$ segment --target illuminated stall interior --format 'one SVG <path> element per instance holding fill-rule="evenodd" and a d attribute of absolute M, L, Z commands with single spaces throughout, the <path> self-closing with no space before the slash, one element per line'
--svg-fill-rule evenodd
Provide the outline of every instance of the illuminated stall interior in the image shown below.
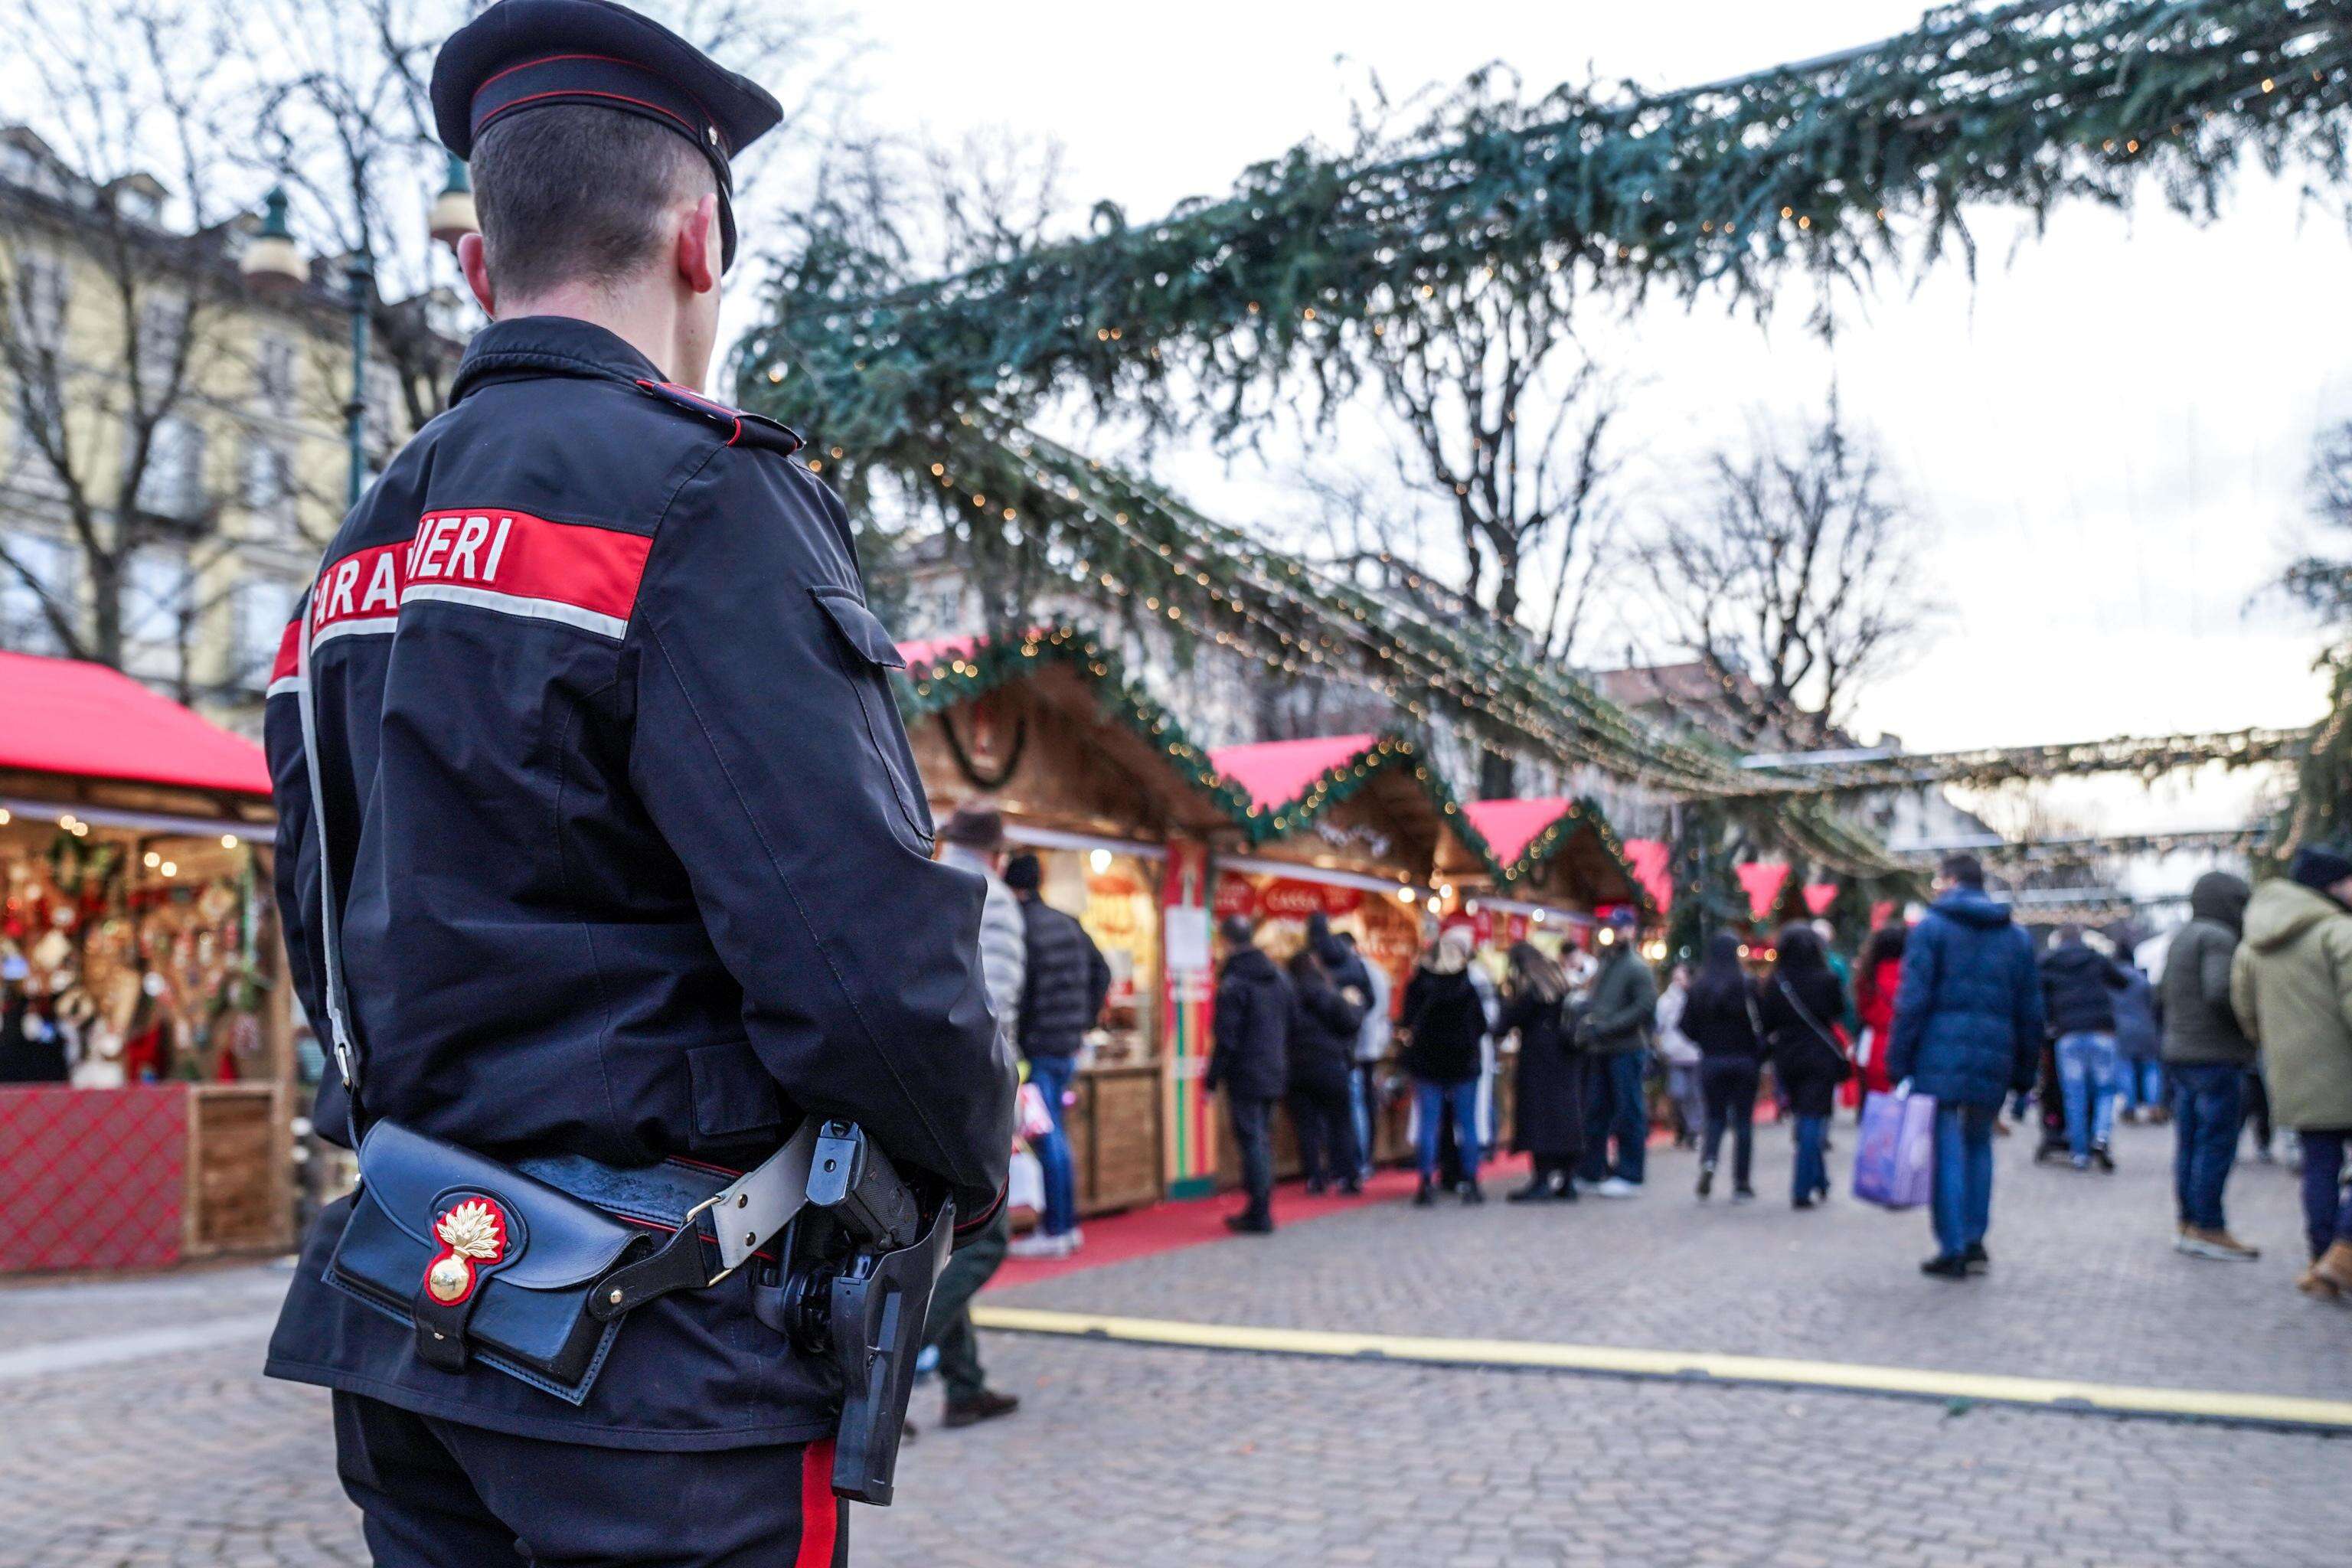
<path fill-rule="evenodd" d="M 42 1038 L 0 1089 L 0 1270 L 162 1266 L 194 1252 L 285 1244 L 292 1220 L 287 1124 L 292 1107 L 291 1004 L 270 886 L 271 787 L 260 750 L 108 668 L 75 661 L 0 653 L 0 958 L 12 995 Z M 139 1225 L 75 1225 L 74 1205 L 97 1192 L 114 1203 L 153 1187 Z M 11 1182 L 10 1162 L 37 1155 L 48 1161 L 37 1180 Z M 76 1178 L 72 1163 L 102 1149 L 105 1164 Z"/>
<path fill-rule="evenodd" d="M 1076 916 L 1106 956 L 1113 977 L 1106 1012 L 1077 1081 L 1070 1127 L 1080 1169 L 1080 1205 L 1087 1213 L 1156 1198 L 1163 1193 L 1161 1130 L 1170 1111 L 1163 1081 L 1171 1048 L 1162 1033 L 1171 1010 L 1162 1005 L 1171 839 L 1200 845 L 1232 833 L 1246 802 L 1213 773 L 1208 754 L 1188 742 L 1168 714 L 1122 679 L 1113 658 L 1081 633 L 1055 629 L 1002 640 L 957 639 L 901 644 L 908 668 L 900 702 L 925 793 L 939 821 L 965 801 L 985 797 L 1003 811 L 1011 847 L 1038 854 L 1045 903 Z"/>

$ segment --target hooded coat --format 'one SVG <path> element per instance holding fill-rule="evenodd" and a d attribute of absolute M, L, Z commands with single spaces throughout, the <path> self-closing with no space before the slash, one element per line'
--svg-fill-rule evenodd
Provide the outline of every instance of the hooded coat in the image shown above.
<path fill-rule="evenodd" d="M 2044 1033 L 2042 994 L 2030 938 L 1981 888 L 1962 886 L 1937 901 L 1914 930 L 1906 943 L 1888 1058 L 1889 1078 L 1947 1103 L 1997 1109 L 2008 1092 L 2032 1087 Z"/>
<path fill-rule="evenodd" d="M 1213 1015 L 1213 1044 L 1205 1082 L 1212 1093 L 1221 1087 L 1240 1100 L 1275 1100 L 1285 1095 L 1287 1080 L 1287 1047 L 1292 1010 L 1290 984 L 1267 953 L 1253 946 L 1238 949 L 1227 958 L 1220 973 Z"/>
<path fill-rule="evenodd" d="M 2173 1065 L 2216 1064 L 2252 1067 L 2257 1048 L 2242 1027 L 2231 1003 L 2231 963 L 2238 948 L 2251 889 L 2242 878 L 2216 870 L 2199 877 L 2190 892 L 2191 920 L 2176 933 L 2168 946 L 2160 991 L 2163 1034 L 2163 1060 Z"/>
<path fill-rule="evenodd" d="M 2042 957 L 2040 968 L 2048 1027 L 2060 1036 L 2083 1033 L 2114 1035 L 2116 1026 L 2115 998 L 2126 984 L 2122 969 L 2110 959 L 2090 947 L 2079 935 L 2059 942 Z"/>
<path fill-rule="evenodd" d="M 2266 881 L 2252 896 L 2246 911 L 2244 939 L 2233 959 L 2231 993 L 2238 1019 L 2260 1047 L 2263 1071 L 2275 1121 L 2300 1131 L 2352 1131 L 2352 912 L 2323 893 L 2284 877 Z"/>
<path fill-rule="evenodd" d="M 1352 1066 L 1355 1046 L 1364 1016 L 1364 1005 L 1349 997 L 1313 950 L 1303 950 L 1290 966 L 1291 1010 L 1287 1054 L 1288 1083 L 1297 1089 L 1345 1095 Z M 1344 944 L 1331 943 L 1345 952 Z"/>

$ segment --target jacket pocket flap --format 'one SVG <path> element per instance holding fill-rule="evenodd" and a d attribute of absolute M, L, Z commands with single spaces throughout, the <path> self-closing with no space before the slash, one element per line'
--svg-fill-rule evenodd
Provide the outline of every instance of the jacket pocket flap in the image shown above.
<path fill-rule="evenodd" d="M 811 589 L 812 595 L 825 612 L 846 642 L 870 663 L 887 668 L 904 669 L 907 662 L 892 638 L 878 618 L 848 589 L 819 587 Z"/>
<path fill-rule="evenodd" d="M 747 1042 L 734 1042 L 695 1048 L 687 1052 L 695 1132 L 698 1138 L 714 1142 L 739 1142 L 756 1134 L 781 1134 L 784 1116 L 778 1086 Z"/>
<path fill-rule="evenodd" d="M 525 1289 L 555 1289 L 585 1283 L 607 1268 L 642 1232 L 512 1168 L 386 1121 L 378 1121 L 363 1138 L 359 1161 L 363 1189 L 394 1226 L 424 1247 L 438 1247 L 433 1232 L 446 1197 L 478 1193 L 492 1197 L 517 1216 L 518 1253 L 499 1268 L 498 1279 Z"/>

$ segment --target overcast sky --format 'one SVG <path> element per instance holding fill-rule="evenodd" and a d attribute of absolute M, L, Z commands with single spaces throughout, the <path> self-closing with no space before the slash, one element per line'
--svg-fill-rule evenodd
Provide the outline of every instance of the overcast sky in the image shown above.
<path fill-rule="evenodd" d="M 2352 342 L 2351 247 L 2341 222 L 2257 174 L 2248 176 L 2222 224 L 2197 229 L 2149 202 L 2135 216 L 2073 210 L 2010 258 L 2003 218 L 1982 214 L 1988 250 L 1973 285 L 1957 266 L 1876 298 L 1843 329 L 1833 363 L 1848 408 L 1867 418 L 1941 532 L 1930 571 L 1955 613 L 1926 657 L 1868 695 L 1855 728 L 1893 731 L 1918 748 L 2310 721 L 2322 707 L 2315 632 L 2278 605 L 2252 603 L 2299 537 L 2304 473 L 2315 427 L 2352 415 L 2352 382 L 2337 345 Z M 1624 5 L 1201 3 L 1179 9 L 1003 1 L 989 7 L 897 0 L 849 12 L 873 47 L 857 64 L 860 114 L 876 126 L 951 141 L 986 128 L 1064 145 L 1066 195 L 1078 212 L 1108 196 L 1139 221 L 1186 195 L 1223 192 L 1240 169 L 1311 135 L 1343 138 L 1347 97 L 1376 71 L 1394 96 L 1501 59 L 1537 90 L 1591 71 L 1664 87 L 1704 81 L 1884 37 L 1916 22 L 1918 0 Z M 1633 413 L 1638 460 L 1652 491 L 1670 493 L 1710 439 L 1743 429 L 1751 410 L 1798 413 L 1822 403 L 1832 366 L 1792 301 L 1768 333 L 1747 316 L 1661 301 L 1604 331 L 1643 381 Z M 1244 518 L 1279 489 L 1280 472 L 1179 456 L 1168 476 L 1213 513 Z M 2204 817 L 2199 801 L 2173 801 L 2161 818 Z"/>

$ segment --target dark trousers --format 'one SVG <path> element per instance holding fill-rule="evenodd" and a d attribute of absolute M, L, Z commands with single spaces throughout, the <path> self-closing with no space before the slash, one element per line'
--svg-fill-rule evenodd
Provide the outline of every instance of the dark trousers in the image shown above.
<path fill-rule="evenodd" d="M 994 1274 L 1005 1258 L 1010 1239 L 1010 1213 L 1002 1205 L 993 1221 L 981 1235 L 952 1254 L 940 1274 L 925 1321 L 925 1342 L 939 1349 L 939 1370 L 950 1404 L 971 1403 L 985 1390 L 985 1380 L 969 1307 L 972 1299 Z"/>
<path fill-rule="evenodd" d="M 338 1472 L 345 1489 L 363 1513 L 362 1531 L 375 1568 L 598 1568 L 618 1563 L 666 1568 L 839 1568 L 847 1562 L 845 1508 L 830 1492 L 833 1442 L 678 1453 L 600 1447 L 509 1436 L 411 1413 L 364 1396 L 338 1392 L 332 1397 Z"/>
<path fill-rule="evenodd" d="M 2176 1136 L 2175 1178 L 2177 1214 L 2181 1224 L 2213 1230 L 2224 1230 L 2223 1193 L 2235 1156 L 2243 1120 L 2243 1087 L 2247 1075 L 2239 1067 L 2225 1063 L 2179 1063 L 2168 1069 L 2172 1088 Z"/>
<path fill-rule="evenodd" d="M 1644 1177 L 1648 1117 L 1643 1079 L 1643 1053 L 1638 1049 L 1582 1058 L 1586 1140 L 1580 1172 L 1580 1179 L 1592 1185 L 1614 1176 L 1638 1186 Z"/>
<path fill-rule="evenodd" d="M 1751 1061 L 1724 1058 L 1704 1060 L 1700 1068 L 1705 1116 L 1701 1162 L 1710 1168 L 1717 1163 L 1727 1127 L 1733 1135 L 1735 1188 L 1743 1189 L 1749 1187 L 1752 1162 L 1754 1110 L 1760 1081 L 1759 1067 Z"/>
<path fill-rule="evenodd" d="M 2265 1155 L 2269 1154 L 2274 1136 L 2271 1104 L 2265 1083 L 2259 1069 L 2251 1068 L 2244 1070 L 2243 1089 L 2247 1116 L 2252 1123 L 2257 1152 Z"/>
<path fill-rule="evenodd" d="M 1248 1201 L 1248 1213 L 1269 1216 L 1273 1175 L 1271 1121 L 1273 1100 L 1229 1094 L 1228 1107 L 1242 1166 L 1243 1186 Z"/>
<path fill-rule="evenodd" d="M 2340 1186 L 2348 1152 L 2352 1154 L 2352 1131 L 2303 1130 L 2300 1134 L 2304 1160 L 2302 1189 L 2308 1245 L 2314 1259 L 2337 1242 L 2352 1246 L 2352 1200 L 2347 1200 Z"/>
<path fill-rule="evenodd" d="M 1292 1084 L 1287 1100 L 1298 1142 L 1305 1176 L 1311 1181 L 1354 1182 L 1360 1177 L 1362 1162 L 1357 1141 L 1348 1081 L 1344 1077 L 1327 1083 L 1304 1081 Z"/>
<path fill-rule="evenodd" d="M 1792 1172 L 1792 1199 L 1804 1200 L 1826 1194 L 1830 1184 L 1825 1158 L 1830 1116 L 1798 1113 L 1795 1118 L 1795 1157 Z"/>

